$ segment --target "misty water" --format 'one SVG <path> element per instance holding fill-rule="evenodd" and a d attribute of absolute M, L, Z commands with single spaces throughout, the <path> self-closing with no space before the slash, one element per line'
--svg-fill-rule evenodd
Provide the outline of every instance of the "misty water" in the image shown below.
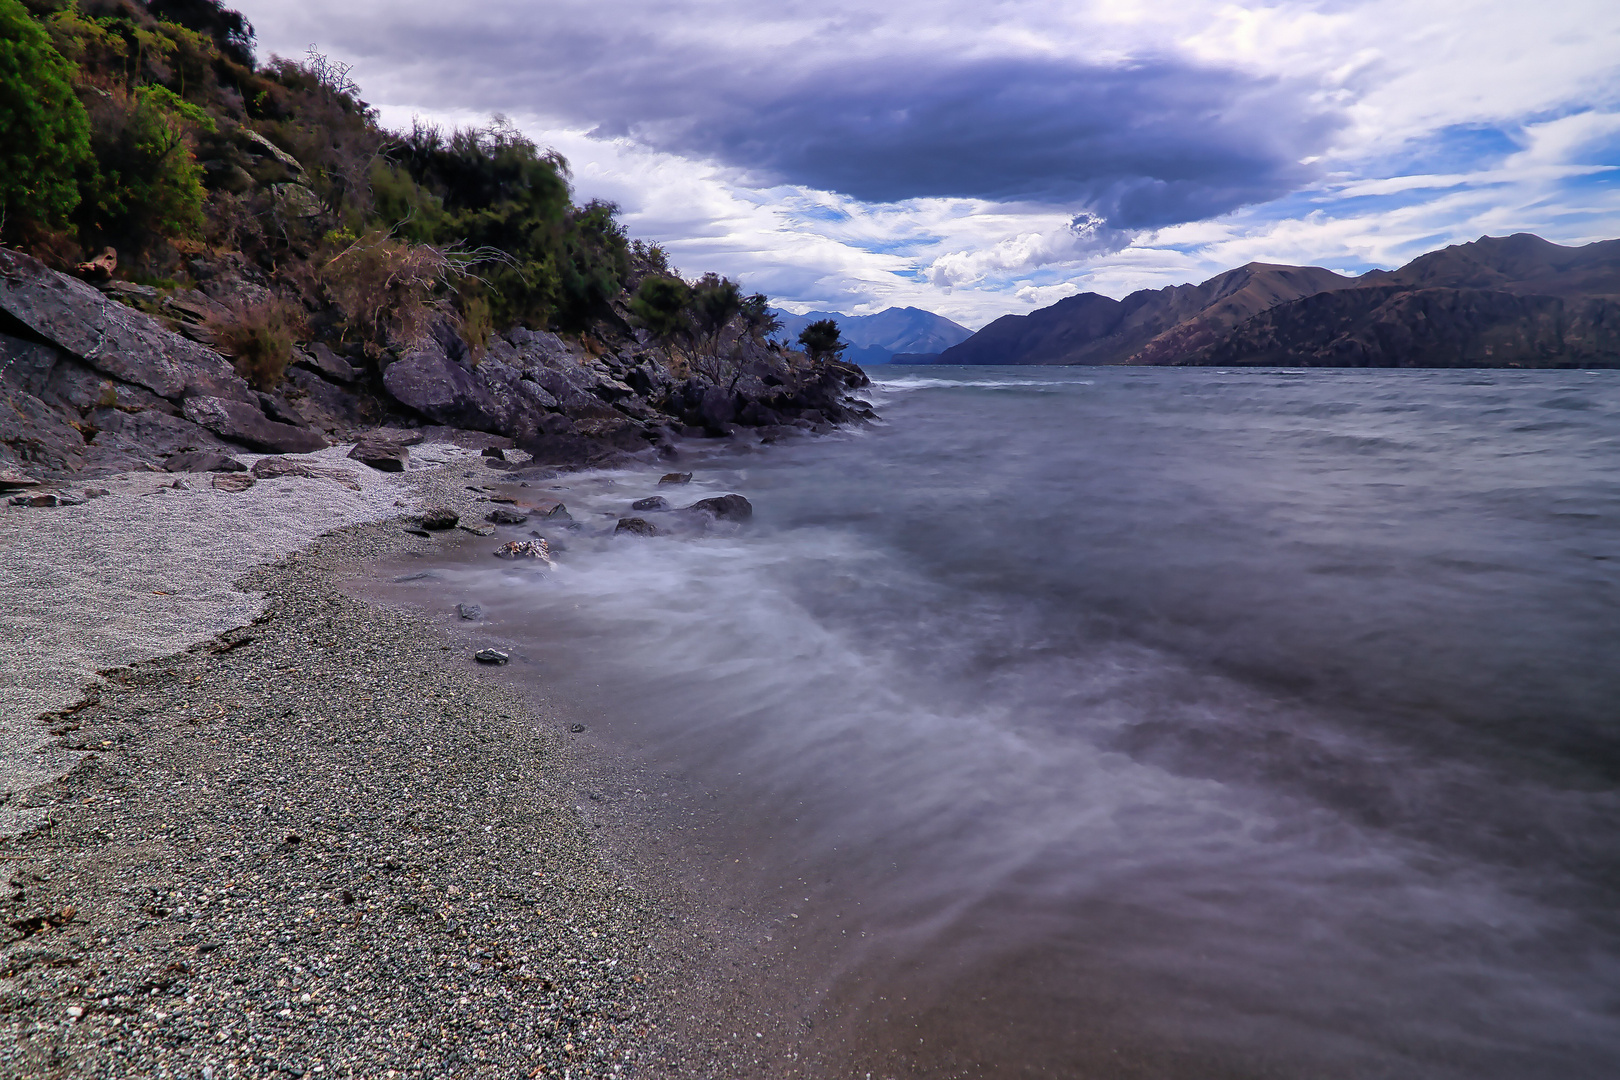
<path fill-rule="evenodd" d="M 555 483 L 583 530 L 563 534 L 558 568 L 540 575 L 489 559 L 490 541 L 468 541 L 423 588 L 424 603 L 478 602 L 519 656 L 508 674 L 560 689 L 596 710 L 591 735 L 700 791 L 712 819 L 699 848 L 714 888 L 748 891 L 762 939 L 785 940 L 823 1053 L 897 1074 L 1018 1076 L 1610 1078 L 1620 1069 L 1620 372 L 877 369 L 871 396 L 884 422 L 846 434 L 696 455 L 690 487 L 655 489 L 659 469 L 566 476 Z M 636 498 L 671 491 L 675 505 L 734 490 L 755 505 L 751 528 L 702 540 L 598 535 Z"/>

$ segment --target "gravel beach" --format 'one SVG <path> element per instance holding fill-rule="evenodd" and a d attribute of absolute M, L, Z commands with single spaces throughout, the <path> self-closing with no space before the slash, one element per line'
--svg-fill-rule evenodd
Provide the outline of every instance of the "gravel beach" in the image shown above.
<path fill-rule="evenodd" d="M 7 835 L 1 840 L 0 1075 L 22 1077 L 774 1076 L 756 1041 L 731 1038 L 751 1008 L 746 981 L 758 977 L 725 953 L 721 923 L 673 885 L 618 866 L 593 839 L 587 788 L 615 766 L 593 759 L 565 713 L 523 695 L 471 661 L 477 634 L 346 597 L 333 583 L 374 560 L 434 551 L 440 539 L 406 534 L 399 516 L 438 504 L 470 514 L 493 475 L 460 448 L 412 449 L 435 467 L 391 477 L 355 468 L 362 492 L 315 477 L 263 481 L 242 495 L 211 491 L 205 477 L 155 495 L 173 477 L 132 475 L 104 484 L 115 493 L 79 507 L 4 511 L 6 591 L 17 602 L 6 620 Z"/>

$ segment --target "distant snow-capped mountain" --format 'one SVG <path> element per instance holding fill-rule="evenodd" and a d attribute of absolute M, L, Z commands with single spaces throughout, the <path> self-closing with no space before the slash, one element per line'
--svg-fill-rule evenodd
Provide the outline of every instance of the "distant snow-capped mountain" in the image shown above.
<path fill-rule="evenodd" d="M 800 315 L 778 310 L 772 311 L 782 324 L 781 336 L 792 343 L 806 326 L 823 318 L 837 321 L 843 339 L 851 344 L 843 358 L 861 365 L 888 364 L 896 353 L 936 354 L 970 337 L 972 332 L 944 317 L 914 307 L 892 308 L 864 316 L 848 316 L 830 312 L 810 312 Z"/>

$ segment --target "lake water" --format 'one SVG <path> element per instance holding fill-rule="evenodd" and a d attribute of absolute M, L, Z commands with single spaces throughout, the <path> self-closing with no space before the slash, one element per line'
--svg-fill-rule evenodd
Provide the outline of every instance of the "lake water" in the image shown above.
<path fill-rule="evenodd" d="M 704 823 L 669 832 L 718 892 L 743 897 L 744 929 L 804 1002 L 793 1051 L 829 1075 L 1612 1079 L 1620 1062 L 1620 372 L 878 368 L 870 395 L 884 422 L 850 433 L 691 457 L 692 486 L 655 489 L 658 470 L 566 476 L 554 485 L 584 529 L 565 534 L 557 570 L 537 575 L 489 559 L 490 540 L 467 541 L 420 594 L 425 602 L 477 601 L 520 655 L 507 674 L 560 688 L 597 711 L 590 735 L 678 781 Z M 634 498 L 673 491 L 676 504 L 734 490 L 754 503 L 750 529 L 696 540 L 603 535 Z"/>

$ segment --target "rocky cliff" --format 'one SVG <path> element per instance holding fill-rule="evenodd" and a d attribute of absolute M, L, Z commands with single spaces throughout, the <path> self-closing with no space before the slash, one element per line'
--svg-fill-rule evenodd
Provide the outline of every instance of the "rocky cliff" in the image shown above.
<path fill-rule="evenodd" d="M 445 322 L 384 357 L 342 356 L 318 342 L 299 347 L 283 381 L 271 392 L 255 391 L 224 357 L 161 320 L 19 252 L 0 249 L 0 471 L 39 478 L 156 467 L 187 451 L 301 452 L 363 437 L 381 426 L 399 430 L 435 425 L 477 432 L 526 450 L 541 464 L 578 467 L 634 456 L 674 456 L 680 439 L 753 435 L 767 440 L 794 431 L 822 431 L 872 414 L 866 405 L 845 395 L 867 381 L 858 367 L 837 361 L 812 362 L 801 353 L 760 344 L 735 324 L 719 336 L 713 357 L 674 356 L 622 319 L 602 321 L 589 333 L 567 336 L 515 327 L 476 352 Z M 181 305 L 206 306 L 207 295 L 181 290 Z"/>

